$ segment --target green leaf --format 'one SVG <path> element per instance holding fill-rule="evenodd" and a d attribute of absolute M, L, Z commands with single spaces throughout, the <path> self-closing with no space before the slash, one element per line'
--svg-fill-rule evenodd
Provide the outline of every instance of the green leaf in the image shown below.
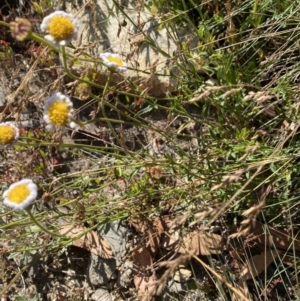
<path fill-rule="evenodd" d="M 28 299 L 24 297 L 17 295 L 18 296 L 14 296 L 14 300 L 17 301 L 28 301 Z"/>

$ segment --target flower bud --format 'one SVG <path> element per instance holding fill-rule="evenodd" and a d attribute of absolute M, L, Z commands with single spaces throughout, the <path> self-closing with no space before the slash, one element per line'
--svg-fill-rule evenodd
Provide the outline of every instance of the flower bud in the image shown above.
<path fill-rule="evenodd" d="M 10 28 L 13 39 L 14 38 L 18 41 L 23 41 L 28 38 L 29 38 L 32 32 L 32 25 L 30 21 L 28 19 L 22 18 L 17 17 L 15 20 L 10 22 Z"/>

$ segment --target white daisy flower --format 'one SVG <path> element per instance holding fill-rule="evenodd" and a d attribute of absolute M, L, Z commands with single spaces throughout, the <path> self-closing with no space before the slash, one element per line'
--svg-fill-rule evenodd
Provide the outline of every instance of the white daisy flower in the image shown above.
<path fill-rule="evenodd" d="M 0 123 L 0 147 L 4 148 L 8 148 L 12 146 L 18 141 L 20 133 L 18 128 L 11 122 L 2 122 L 4 123 Z"/>
<path fill-rule="evenodd" d="M 63 11 L 57 11 L 45 17 L 42 22 L 40 27 L 41 27 L 42 32 L 46 32 L 47 34 L 44 38 L 55 45 L 60 46 L 58 45 L 64 46 L 70 43 L 72 39 L 76 39 L 78 34 L 79 26 L 78 22 L 72 14 L 67 13 Z"/>
<path fill-rule="evenodd" d="M 121 58 L 118 54 L 113 54 L 108 52 L 106 53 L 100 54 L 100 58 L 109 70 L 113 72 L 124 73 L 126 70 L 127 72 L 127 65 Z"/>
<path fill-rule="evenodd" d="M 44 119 L 47 124 L 46 128 L 49 130 L 55 129 L 57 127 L 64 127 L 71 123 L 71 127 L 73 124 L 71 121 L 71 119 L 73 111 L 73 104 L 68 96 L 61 94 L 63 93 L 57 92 L 48 98 L 45 103 L 44 110 Z"/>
<path fill-rule="evenodd" d="M 24 179 L 11 185 L 10 186 L 3 194 L 4 202 L 3 200 L 4 205 L 13 209 L 17 211 L 27 208 L 30 205 L 36 200 L 37 196 L 37 191 L 38 189 L 36 184 L 30 179 Z"/>

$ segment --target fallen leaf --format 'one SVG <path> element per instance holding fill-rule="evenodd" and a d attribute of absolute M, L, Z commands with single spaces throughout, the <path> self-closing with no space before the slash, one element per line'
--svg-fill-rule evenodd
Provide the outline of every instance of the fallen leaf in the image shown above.
<path fill-rule="evenodd" d="M 145 273 L 148 268 L 152 268 L 154 260 L 155 260 L 158 247 L 160 244 L 161 237 L 165 230 L 165 222 L 163 217 L 153 217 L 151 220 L 143 216 L 137 216 L 129 220 L 130 225 L 135 228 L 136 231 L 144 235 L 146 241 L 145 245 L 140 248 L 136 249 L 133 254 L 133 262 L 136 267 L 138 267 L 138 271 L 134 271 L 134 283 L 137 290 L 139 299 L 145 301 L 150 301 L 154 300 L 154 296 L 156 292 L 157 287 L 153 285 L 157 280 L 154 270 L 150 276 Z"/>
<path fill-rule="evenodd" d="M 271 228 L 270 226 L 266 227 L 266 226 L 257 222 L 253 227 L 252 225 L 251 232 L 252 234 L 257 237 L 257 240 L 261 246 L 261 249 L 264 250 L 266 245 L 271 248 L 275 248 L 281 250 L 289 250 L 291 249 L 300 252 L 300 239 L 299 237 L 291 236 L 287 231 Z"/>
<path fill-rule="evenodd" d="M 271 251 L 265 251 L 260 254 L 252 256 L 251 258 L 247 259 L 245 263 L 244 262 L 244 267 L 240 275 L 239 283 L 253 278 L 257 276 L 262 272 L 266 270 L 269 265 L 274 261 L 274 258 L 275 254 L 273 255 Z"/>
<path fill-rule="evenodd" d="M 146 218 L 142 216 L 136 216 L 138 217 L 130 218 L 129 222 L 135 229 L 138 232 L 145 235 L 146 241 L 146 245 L 151 254 L 151 255 L 155 257 L 160 241 L 161 236 L 164 232 L 166 227 L 164 221 L 162 217 L 154 217 L 151 219 Z"/>
<path fill-rule="evenodd" d="M 70 238 L 75 238 L 72 245 L 83 248 L 89 251 L 94 254 L 99 256 L 105 259 L 109 259 L 112 258 L 112 250 L 110 244 L 103 238 L 98 236 L 97 232 L 95 231 L 90 231 L 78 238 L 77 237 L 86 230 L 86 228 L 78 226 L 74 228 L 71 226 L 62 226 L 60 230 L 60 233 Z"/>
<path fill-rule="evenodd" d="M 266 271 L 267 267 L 274 261 L 274 257 L 275 255 L 274 253 L 273 255 L 271 251 L 265 251 L 258 255 L 254 255 L 254 256 L 246 260 L 246 261 L 241 267 L 241 271 L 238 283 L 245 296 L 249 296 L 248 285 L 247 287 L 246 281 L 250 279 L 252 279 L 260 274 L 261 272 Z"/>
<path fill-rule="evenodd" d="M 150 301 L 155 299 L 154 298 L 156 287 L 152 284 L 157 281 L 157 278 L 154 270 L 150 276 L 148 276 L 146 271 L 153 265 L 153 259 L 150 253 L 145 246 L 133 252 L 133 264 L 137 267 L 134 271 L 134 282 L 137 292 L 139 299 Z"/>

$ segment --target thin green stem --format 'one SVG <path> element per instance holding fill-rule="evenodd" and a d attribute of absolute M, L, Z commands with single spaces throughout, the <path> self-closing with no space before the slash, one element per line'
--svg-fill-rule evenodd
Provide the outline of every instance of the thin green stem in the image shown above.
<path fill-rule="evenodd" d="M 69 71 L 67 64 L 67 56 L 68 56 L 65 50 L 65 46 L 63 46 L 61 47 L 61 51 L 63 62 L 63 64 L 64 70 L 69 77 L 73 79 L 78 80 L 80 82 L 85 83 L 91 86 L 101 89 L 103 89 L 103 86 L 101 85 L 95 84 L 95 83 L 88 80 L 83 79 L 78 77 Z"/>
<path fill-rule="evenodd" d="M 66 237 L 63 235 L 61 235 L 57 233 L 54 233 L 50 231 L 41 224 L 38 221 L 32 213 L 30 209 L 28 208 L 25 209 L 29 216 L 32 220 L 40 229 L 49 234 L 52 236 L 59 237 Z"/>
<path fill-rule="evenodd" d="M 102 101 L 104 100 L 104 97 L 108 89 L 109 85 L 110 82 L 113 74 L 111 71 L 109 74 L 109 76 L 104 87 Z"/>
<path fill-rule="evenodd" d="M 74 57 L 67 54 L 65 50 L 65 46 L 61 46 L 61 52 L 57 49 L 55 50 L 62 54 L 63 64 L 63 66 L 64 70 L 69 77 L 82 83 L 85 83 L 91 86 L 99 89 L 107 89 L 107 87 L 105 88 L 105 86 L 97 84 L 92 81 L 87 80 L 79 77 L 75 75 L 68 69 L 67 62 L 67 57 L 70 56 L 71 58 L 75 58 Z M 134 98 L 138 97 L 141 94 L 135 94 L 119 90 L 114 89 L 113 92 L 118 94 L 123 95 Z M 148 96 L 144 98 L 146 99 L 153 100 L 153 101 L 162 100 L 166 101 L 173 100 L 173 98 L 157 98 L 149 96 Z M 135 85 L 134 86 L 135 89 L 139 89 L 141 93 L 143 91 L 137 87 L 139 86 Z M 85 59 L 81 59 L 79 60 L 83 60 Z"/>
<path fill-rule="evenodd" d="M 20 269 L 18 273 L 10 280 L 9 284 L 6 285 L 0 292 L 0 296 L 3 296 L 14 284 L 21 276 L 24 272 L 39 261 L 45 254 L 37 254 L 32 260 L 32 261 Z"/>
<path fill-rule="evenodd" d="M 77 80 L 80 82 L 85 83 L 93 87 L 100 89 L 108 89 L 104 86 L 100 85 L 93 82 L 79 77 L 70 72 L 67 65 L 67 55 L 65 50 L 65 46 L 62 46 L 61 49 L 62 50 L 61 52 L 63 60 L 63 64 L 64 70 L 69 77 L 73 79 Z M 135 94 L 130 93 L 121 91 L 114 91 L 120 94 L 126 95 L 130 97 L 137 97 L 137 95 Z"/>
<path fill-rule="evenodd" d="M 75 59 L 79 59 L 73 55 L 69 53 L 66 53 L 64 47 L 58 47 L 48 41 L 41 36 L 35 33 L 31 33 L 30 38 L 31 39 L 35 41 L 48 47 L 54 51 L 61 54 L 64 52 L 65 57 L 68 57 L 75 60 Z M 82 58 L 81 56 L 80 61 L 94 62 L 98 62 L 97 60 L 89 58 Z M 88 56 L 88 54 L 84 53 L 82 53 L 86 56 Z M 74 48 L 74 46 L 71 46 L 71 48 Z"/>
<path fill-rule="evenodd" d="M 105 110 L 105 98 L 106 92 L 107 92 L 109 88 L 109 84 L 113 75 L 113 72 L 110 72 L 109 76 L 106 82 L 103 92 L 100 105 L 101 105 L 102 115 L 107 119 L 106 113 Z M 107 125 L 108 125 L 112 133 L 119 145 L 121 145 L 123 149 L 127 154 L 128 152 L 126 145 L 123 142 L 121 138 L 120 140 L 112 125 L 109 121 L 107 121 Z"/>

